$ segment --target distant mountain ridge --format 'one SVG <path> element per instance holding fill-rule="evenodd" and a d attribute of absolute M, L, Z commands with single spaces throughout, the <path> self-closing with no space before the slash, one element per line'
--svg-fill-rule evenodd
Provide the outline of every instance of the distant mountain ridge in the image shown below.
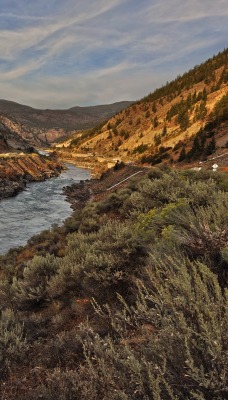
<path fill-rule="evenodd" d="M 0 112 L 9 115 L 14 118 L 20 123 L 25 125 L 28 128 L 46 129 L 57 128 L 67 130 L 69 131 L 79 129 L 84 129 L 94 127 L 94 125 L 111 118 L 113 115 L 127 107 L 133 103 L 133 101 L 121 101 L 116 103 L 84 107 L 77 106 L 64 110 L 48 110 L 50 109 L 43 110 L 37 109 L 7 100 L 0 99 Z"/>

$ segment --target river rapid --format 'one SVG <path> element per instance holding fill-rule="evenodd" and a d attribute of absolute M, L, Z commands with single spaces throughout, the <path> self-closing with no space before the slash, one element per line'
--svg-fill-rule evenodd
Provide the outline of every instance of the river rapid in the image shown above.
<path fill-rule="evenodd" d="M 63 187 L 68 186 L 83 180 L 90 179 L 90 171 L 85 169 L 79 168 L 67 163 L 68 169 L 57 177 L 46 180 L 42 182 L 34 182 L 27 185 L 26 190 L 11 198 L 5 199 L 0 202 L 0 254 L 5 254 L 11 248 L 17 247 L 26 244 L 27 240 L 37 233 L 49 228 L 54 224 L 61 225 L 64 220 L 71 215 L 72 211 L 70 204 L 63 193 Z"/>

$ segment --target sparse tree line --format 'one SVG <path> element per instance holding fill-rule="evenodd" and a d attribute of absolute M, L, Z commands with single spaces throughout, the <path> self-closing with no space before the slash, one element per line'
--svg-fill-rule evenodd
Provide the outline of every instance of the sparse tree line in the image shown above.
<path fill-rule="evenodd" d="M 206 62 L 196 66 L 181 76 L 179 76 L 174 80 L 161 87 L 142 99 L 143 102 L 154 102 L 162 98 L 167 97 L 167 101 L 172 101 L 176 97 L 181 94 L 182 90 L 188 90 L 194 85 L 200 82 L 204 81 L 206 85 L 212 84 L 212 91 L 218 90 L 220 86 L 224 83 L 226 84 L 228 75 L 226 65 L 227 67 L 228 49 L 224 49 L 224 51 L 213 57 L 207 60 Z M 223 66 L 223 70 L 217 83 L 216 83 L 215 71 Z"/>
<path fill-rule="evenodd" d="M 181 131 L 185 132 L 193 122 L 200 121 L 205 122 L 206 117 L 208 117 L 207 98 L 208 94 L 218 90 L 227 84 L 227 64 L 228 50 L 224 48 L 224 51 L 206 61 L 205 63 L 196 66 L 189 71 L 173 80 L 137 102 L 125 110 L 118 113 L 111 120 L 85 132 L 80 137 L 72 141 L 72 147 L 77 146 L 81 146 L 85 142 L 104 131 L 108 130 L 108 137 L 101 139 L 105 144 L 106 138 L 112 141 L 110 148 L 115 151 L 127 141 L 131 135 L 132 129 L 137 132 L 140 128 L 143 130 L 144 123 L 147 128 L 149 122 L 155 130 L 161 123 L 161 119 L 159 120 L 157 113 L 160 107 L 173 101 L 185 91 L 189 91 L 187 97 L 177 101 L 171 105 L 167 112 L 163 122 L 164 126 L 172 121 L 179 126 Z M 193 87 L 201 82 L 201 90 L 194 90 Z M 82 149 L 89 151 L 89 147 L 85 145 Z M 128 151 L 128 155 L 132 154 L 130 149 L 121 149 Z M 132 155 L 142 152 L 136 149 Z M 101 142 L 97 147 L 102 147 Z M 140 116 L 136 114 L 140 110 Z M 160 145 L 155 143 L 155 146 Z M 184 149 L 182 157 L 184 156 Z"/>
<path fill-rule="evenodd" d="M 172 153 L 175 154 L 179 152 L 177 162 L 189 162 L 197 160 L 206 160 L 208 156 L 214 153 L 216 149 L 216 131 L 222 126 L 226 126 L 228 118 L 228 94 L 225 94 L 217 103 L 213 111 L 209 116 L 207 121 L 203 127 L 199 129 L 193 140 L 179 141 L 173 148 L 165 146 L 161 146 L 163 137 L 167 135 L 167 127 L 164 125 L 161 133 L 156 133 L 153 140 L 155 145 L 150 148 L 147 144 L 146 148 L 138 146 L 134 150 L 136 153 L 139 148 L 141 154 L 145 152 L 141 158 L 141 163 L 149 163 L 152 165 L 158 164 L 165 160 L 172 163 Z M 182 101 L 173 107 L 174 111 L 171 113 L 177 113 L 180 105 L 180 114 L 178 114 L 178 119 L 181 115 L 183 118 L 182 122 L 186 121 L 188 125 L 188 111 L 184 108 L 186 103 Z M 199 113 L 203 112 L 203 109 L 200 108 Z M 184 114 L 186 112 L 187 119 L 185 119 Z M 188 99 L 192 99 L 190 95 Z"/>

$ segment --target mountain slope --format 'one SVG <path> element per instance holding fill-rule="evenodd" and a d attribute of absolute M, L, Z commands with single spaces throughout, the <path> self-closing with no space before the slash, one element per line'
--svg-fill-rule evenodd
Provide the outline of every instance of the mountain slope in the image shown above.
<path fill-rule="evenodd" d="M 133 165 L 107 172 L 100 181 L 82 181 L 69 190 L 77 209 L 62 227 L 56 225 L 31 238 L 26 246 L 12 250 L 0 259 L 1 282 L 0 299 L 1 303 L 0 324 L 1 353 L 0 374 L 3 399 L 12 400 L 63 399 L 95 400 L 144 399 L 207 399 L 220 400 L 226 397 L 226 371 L 227 301 L 225 288 L 227 280 L 228 197 L 223 188 L 227 187 L 227 175 L 214 173 L 202 174 L 165 168 L 138 168 Z M 124 179 L 138 170 L 138 174 L 129 182 Z M 120 186 L 113 186 L 120 181 Z"/>
<path fill-rule="evenodd" d="M 221 101 L 227 104 L 226 96 L 228 89 L 227 81 L 228 75 L 227 69 L 228 53 L 227 49 L 169 83 L 122 111 L 108 121 L 100 130 L 88 132 L 65 144 L 71 147 L 70 152 L 74 151 L 97 154 L 113 158 L 118 157 L 125 161 L 134 160 L 158 163 L 161 158 L 159 156 L 160 152 L 164 152 L 162 159 L 173 162 L 178 160 L 183 147 L 186 147 L 186 151 L 191 149 L 195 135 L 213 120 L 217 121 L 216 128 L 214 133 L 219 139 L 215 146 L 224 147 L 228 139 L 226 126 L 227 116 L 221 121 L 213 114 L 217 104 Z M 208 133 L 205 144 L 208 145 L 211 140 Z"/>

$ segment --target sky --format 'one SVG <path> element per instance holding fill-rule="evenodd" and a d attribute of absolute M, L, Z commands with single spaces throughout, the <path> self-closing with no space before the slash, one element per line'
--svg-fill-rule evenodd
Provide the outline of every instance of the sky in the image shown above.
<path fill-rule="evenodd" d="M 118 101 L 140 99 L 152 91 L 227 47 L 228 29 L 228 0 L 222 0 L 63 0 L 0 0 L 0 98 L 43 109 L 69 108 L 77 105 L 82 106 L 112 103 Z"/>

